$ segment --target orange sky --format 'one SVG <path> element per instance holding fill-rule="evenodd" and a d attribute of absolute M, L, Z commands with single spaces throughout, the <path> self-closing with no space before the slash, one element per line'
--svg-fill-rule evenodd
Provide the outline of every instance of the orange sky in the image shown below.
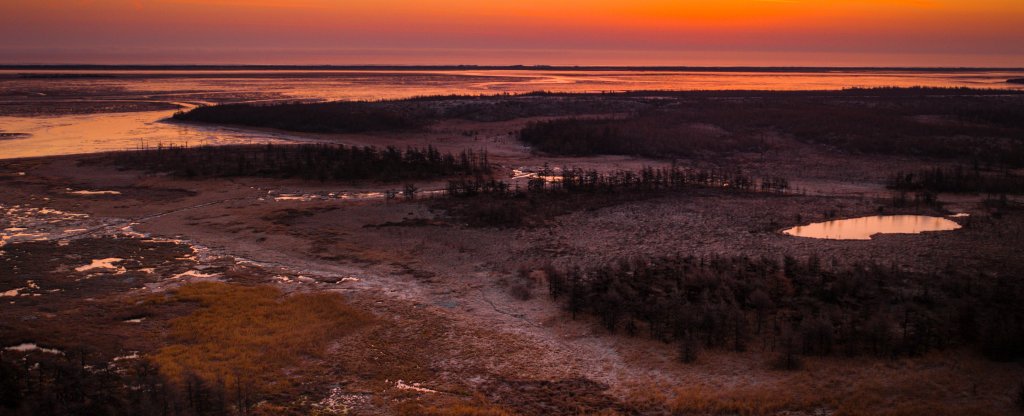
<path fill-rule="evenodd" d="M 725 65 L 825 65 L 1024 66 L 1024 0 L 418 0 L 17 0 L 0 2 L 0 62 L 163 63 L 402 64 L 546 64 Z"/>

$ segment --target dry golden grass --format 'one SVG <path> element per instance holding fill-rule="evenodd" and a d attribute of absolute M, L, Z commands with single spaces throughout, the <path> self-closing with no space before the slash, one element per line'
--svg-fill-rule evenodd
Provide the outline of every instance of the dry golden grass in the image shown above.
<path fill-rule="evenodd" d="M 673 397 L 663 402 L 673 414 L 717 415 L 770 415 L 788 411 L 812 412 L 819 409 L 834 410 L 836 416 L 994 415 L 1005 414 L 1012 409 L 1011 400 L 1015 380 L 1022 376 L 1021 370 L 990 362 L 964 351 L 951 351 L 926 357 L 894 361 L 881 361 L 866 359 L 845 362 L 838 360 L 818 363 L 803 371 L 792 373 L 773 373 L 771 378 L 747 385 L 725 388 L 699 385 L 677 389 Z M 629 401 L 639 407 L 657 407 L 658 397 L 647 397 L 652 388 L 638 390 Z"/>
<path fill-rule="evenodd" d="M 470 401 L 464 402 L 459 399 L 451 398 L 439 400 L 435 399 L 433 403 L 427 404 L 416 402 L 406 402 L 398 407 L 397 413 L 402 416 L 515 416 L 517 414 L 506 409 L 490 404 L 485 398 L 478 396 L 474 396 Z"/>
<path fill-rule="evenodd" d="M 445 407 L 421 407 L 402 409 L 404 410 L 401 414 L 405 415 L 436 416 L 513 416 L 514 414 L 502 409 L 494 407 L 463 404 L 459 404 Z"/>
<path fill-rule="evenodd" d="M 863 372 L 864 376 L 852 379 L 848 388 L 837 400 L 837 416 L 858 416 L 862 415 L 895 416 L 930 415 L 936 416 L 953 415 L 971 415 L 980 416 L 1005 414 L 1013 408 L 1008 406 L 1015 385 L 1013 381 L 1022 375 L 1018 368 L 1016 376 L 996 368 L 1000 364 L 981 361 L 968 355 L 964 360 L 921 359 L 890 365 L 878 365 Z"/>
<path fill-rule="evenodd" d="M 674 413 L 687 414 L 715 415 L 720 414 L 753 415 L 767 415 L 789 410 L 810 410 L 825 404 L 824 400 L 807 397 L 802 397 L 775 387 L 770 387 L 759 389 L 730 390 L 724 391 L 699 387 L 691 389 L 682 389 L 677 392 L 676 397 L 669 401 L 669 407 Z M 809 396 L 815 396 L 812 392 Z"/>
<path fill-rule="evenodd" d="M 197 302 L 202 306 L 193 313 L 172 322 L 169 344 L 159 350 L 152 358 L 164 374 L 173 381 L 182 382 L 190 373 L 210 383 L 221 383 L 228 389 L 251 388 L 264 393 L 278 390 L 287 370 L 302 364 L 304 360 L 321 359 L 329 342 L 369 322 L 373 318 L 345 304 L 339 294 L 324 293 L 286 295 L 271 286 L 245 286 L 220 283 L 199 283 L 181 287 L 172 299 L 182 302 Z"/>

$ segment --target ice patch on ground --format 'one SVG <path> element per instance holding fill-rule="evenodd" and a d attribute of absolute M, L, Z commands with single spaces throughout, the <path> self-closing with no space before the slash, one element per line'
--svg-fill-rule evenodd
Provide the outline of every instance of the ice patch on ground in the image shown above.
<path fill-rule="evenodd" d="M 132 351 L 128 354 L 123 356 L 114 357 L 112 361 L 114 362 L 139 359 L 141 357 L 138 351 Z"/>
<path fill-rule="evenodd" d="M 132 223 L 125 227 L 120 230 L 120 234 L 127 237 L 138 238 L 149 238 L 150 236 L 149 234 L 136 231 L 131 227 L 139 223 Z"/>
<path fill-rule="evenodd" d="M 19 292 L 23 290 L 26 290 L 28 288 L 15 288 L 17 289 L 12 289 L 7 291 L 1 292 L 0 293 L 0 297 L 15 297 L 19 296 Z"/>
<path fill-rule="evenodd" d="M 171 279 L 191 278 L 202 279 L 215 279 L 220 277 L 220 273 L 214 273 L 206 274 L 208 273 L 203 273 L 197 270 L 190 270 L 185 272 L 177 274 L 171 277 Z"/>
<path fill-rule="evenodd" d="M 511 175 L 511 180 L 532 179 L 543 179 L 545 182 L 550 183 L 561 182 L 563 178 L 561 168 L 533 167 L 524 167 L 513 169 Z"/>
<path fill-rule="evenodd" d="M 84 190 L 70 191 L 70 190 L 66 193 L 73 195 L 85 196 L 108 195 L 121 195 L 121 192 L 117 191 L 111 191 L 107 190 L 99 191 Z"/>
<path fill-rule="evenodd" d="M 323 413 L 332 414 L 348 414 L 352 408 L 360 407 L 369 401 L 370 396 L 366 394 L 358 394 L 346 393 L 339 387 L 333 387 L 330 391 L 327 397 L 312 406 Z"/>
<path fill-rule="evenodd" d="M 292 201 L 302 202 L 339 200 L 344 201 L 362 201 L 404 198 L 402 192 L 397 190 L 390 190 L 382 192 L 377 191 L 361 192 L 295 193 L 279 193 L 276 191 L 269 191 L 266 198 L 259 198 L 261 201 L 269 199 L 279 202 Z M 445 195 L 448 191 L 444 189 L 436 189 L 432 190 L 420 190 L 415 193 L 416 198 L 426 198 Z"/>
<path fill-rule="evenodd" d="M 117 258 L 106 258 L 104 259 L 93 259 L 90 264 L 74 268 L 78 272 L 84 272 L 99 269 L 105 269 L 114 270 L 122 274 L 125 269 L 122 267 L 115 266 L 114 263 L 121 262 L 125 259 Z"/>
<path fill-rule="evenodd" d="M 89 215 L 66 212 L 49 208 L 39 208 L 20 205 L 7 206 L 0 204 L 0 247 L 13 243 L 33 241 L 45 241 L 67 237 L 70 229 L 81 229 L 98 221 L 90 220 Z"/>
<path fill-rule="evenodd" d="M 39 290 L 40 288 L 34 280 L 26 280 L 26 287 L 17 288 L 5 291 L 0 293 L 0 297 L 12 297 L 39 296 L 43 296 L 38 293 L 33 294 L 29 293 L 21 293 L 23 292 L 27 292 L 30 290 Z"/>
<path fill-rule="evenodd" d="M 17 345 L 3 348 L 8 351 L 26 352 L 35 351 L 39 351 L 45 353 L 60 355 L 65 355 L 61 350 L 53 349 L 43 348 L 34 343 L 24 343 Z"/>
<path fill-rule="evenodd" d="M 422 387 L 420 383 L 415 383 L 409 384 L 402 381 L 404 380 L 398 380 L 395 385 L 398 389 L 402 390 L 406 390 L 419 392 L 424 393 L 438 393 L 438 391 Z"/>

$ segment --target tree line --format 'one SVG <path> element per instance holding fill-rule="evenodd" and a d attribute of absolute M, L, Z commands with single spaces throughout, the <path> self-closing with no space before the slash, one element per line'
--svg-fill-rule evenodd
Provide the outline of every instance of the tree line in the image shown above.
<path fill-rule="evenodd" d="M 783 93 L 767 92 L 742 92 L 664 93 L 662 101 L 648 100 L 649 106 L 617 117 L 575 118 L 533 122 L 520 132 L 520 140 L 542 152 L 564 155 L 624 154 L 661 158 L 735 152 L 757 152 L 772 149 L 774 137 L 787 138 L 849 152 L 931 157 L 1024 167 L 1024 99 L 1017 93 L 999 95 L 977 90 L 888 89 L 868 89 L 851 91 Z"/>
<path fill-rule="evenodd" d="M 173 119 L 181 121 L 251 126 L 296 131 L 322 133 L 349 133 L 390 130 L 408 130 L 420 128 L 430 122 L 424 111 L 399 111 L 382 105 L 366 102 L 352 102 L 340 101 L 325 103 L 228 104 L 197 107 L 188 111 L 181 111 L 173 115 Z"/>
<path fill-rule="evenodd" d="M 1024 194 L 1024 177 L 1015 174 L 1005 169 L 1000 172 L 983 172 L 979 166 L 967 167 L 958 165 L 953 167 L 935 167 L 914 172 L 908 172 L 900 171 L 893 174 L 887 179 L 887 187 L 894 190 L 963 193 L 984 193 L 993 195 L 1004 194 Z"/>
<path fill-rule="evenodd" d="M 532 122 L 519 131 L 519 139 L 524 143 L 541 152 L 560 155 L 585 156 L 606 154 L 643 156 L 655 158 L 690 157 L 712 152 L 725 153 L 737 151 L 762 151 L 767 149 L 762 134 L 747 132 L 731 134 L 698 127 L 681 120 L 671 112 L 650 110 L 625 118 L 571 118 Z"/>
<path fill-rule="evenodd" d="M 602 172 L 593 169 L 563 168 L 556 171 L 546 167 L 529 180 L 526 189 L 512 189 L 502 181 L 481 181 L 477 179 L 462 179 L 449 181 L 448 193 L 453 196 L 470 196 L 480 193 L 505 193 L 520 194 L 524 192 L 556 192 L 569 193 L 584 192 L 588 193 L 630 190 L 640 191 L 644 190 L 679 189 L 698 187 L 723 188 L 744 191 L 755 191 L 783 193 L 790 189 L 787 178 L 777 176 L 757 178 L 735 169 L 707 169 L 685 168 L 674 162 L 666 167 L 646 166 L 637 171 L 621 170 Z"/>
<path fill-rule="evenodd" d="M 228 177 L 249 176 L 283 178 L 299 178 L 307 180 L 373 180 L 388 181 L 435 178 L 462 175 L 488 175 L 492 168 L 486 151 L 476 152 L 469 149 L 458 154 L 440 152 L 434 147 L 401 149 L 391 146 L 383 148 L 321 144 L 277 145 L 258 145 L 206 146 L 195 147 L 179 146 L 164 146 L 116 153 L 108 157 L 114 164 L 125 168 L 164 172 L 183 177 Z"/>
<path fill-rule="evenodd" d="M 6 357 L 0 351 L 0 413 L 7 415 L 146 415 L 193 416 L 236 414 L 248 414 L 255 404 L 255 394 L 241 387 L 229 388 L 222 382 L 210 382 L 192 374 L 187 375 L 182 383 L 172 383 L 153 365 L 146 359 L 139 359 L 120 366 L 90 365 L 84 350 L 66 355 L 47 357 L 30 366 L 26 361 Z"/>
<path fill-rule="evenodd" d="M 839 265 L 827 264 L 817 257 L 800 260 L 787 256 L 780 260 L 766 258 L 675 256 L 645 259 L 625 259 L 589 269 L 544 267 L 550 296 L 563 304 L 574 319 L 582 313 L 596 317 L 607 330 L 635 335 L 644 333 L 655 339 L 677 343 L 681 361 L 694 362 L 703 348 L 715 348 L 742 351 L 750 349 L 776 352 L 779 367 L 797 368 L 803 355 L 872 355 L 881 357 L 914 356 L 931 350 L 966 345 L 974 346 L 993 360 L 1012 360 L 1024 357 L 1024 311 L 1017 302 L 1024 293 L 1024 283 L 1014 276 L 969 275 L 950 270 L 932 273 L 907 272 L 894 265 L 866 264 Z"/>
<path fill-rule="evenodd" d="M 666 167 L 645 167 L 638 171 L 621 170 L 610 172 L 563 168 L 558 172 L 545 168 L 523 186 L 485 177 L 462 177 L 449 180 L 445 193 L 449 198 L 434 201 L 435 206 L 442 208 L 471 226 L 494 227 L 513 227 L 539 225 L 553 217 L 580 210 L 593 209 L 630 201 L 661 196 L 688 190 L 705 189 L 744 192 L 763 192 L 782 195 L 790 190 L 788 180 L 782 177 L 755 178 L 738 170 L 696 169 L 684 168 L 674 163 Z"/>
<path fill-rule="evenodd" d="M 273 128 L 292 131 L 324 133 L 354 133 L 359 132 L 415 130 L 442 119 L 462 119 L 478 121 L 497 121 L 536 116 L 560 116 L 602 113 L 627 112 L 646 107 L 642 100 L 601 96 L 578 95 L 572 97 L 554 98 L 541 94 L 517 95 L 503 94 L 490 96 L 448 95 L 426 96 L 395 100 L 365 101 L 247 103 L 204 106 L 176 113 L 173 118 L 180 121 L 238 125 Z"/>

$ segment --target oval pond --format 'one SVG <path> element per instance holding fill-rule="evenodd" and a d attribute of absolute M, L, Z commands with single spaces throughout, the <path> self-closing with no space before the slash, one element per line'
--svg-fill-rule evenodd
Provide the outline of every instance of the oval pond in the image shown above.
<path fill-rule="evenodd" d="M 892 215 L 888 216 L 873 216 L 823 222 L 794 227 L 783 231 L 787 235 L 810 238 L 844 240 L 870 240 L 875 234 L 915 234 L 932 231 L 949 231 L 962 228 L 959 224 L 951 220 L 941 217 L 914 215 Z"/>

